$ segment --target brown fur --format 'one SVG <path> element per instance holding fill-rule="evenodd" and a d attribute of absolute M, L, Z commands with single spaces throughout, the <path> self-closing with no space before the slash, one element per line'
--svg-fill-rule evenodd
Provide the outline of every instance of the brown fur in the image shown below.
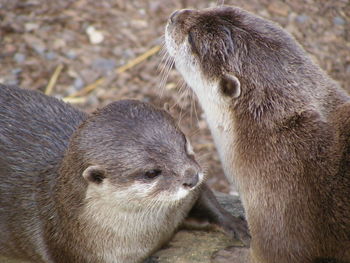
<path fill-rule="evenodd" d="M 238 8 L 226 7 L 198 10 L 182 10 L 172 16 L 167 26 L 166 35 L 167 48 L 175 60 L 176 66 L 197 95 L 206 115 L 223 163 L 226 175 L 236 181 L 242 197 L 252 237 L 251 252 L 253 262 L 274 263 L 350 262 L 350 116 L 350 97 L 313 62 L 299 44 L 285 31 L 277 25 Z M 227 90 L 227 76 L 232 76 L 239 81 L 240 85 L 233 84 Z M 241 90 L 238 97 L 231 96 L 235 88 Z"/>

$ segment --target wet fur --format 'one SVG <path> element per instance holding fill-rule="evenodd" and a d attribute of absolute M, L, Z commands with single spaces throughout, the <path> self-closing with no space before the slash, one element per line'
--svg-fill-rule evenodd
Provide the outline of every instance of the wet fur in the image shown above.
<path fill-rule="evenodd" d="M 231 180 L 235 180 L 239 188 L 246 213 L 252 237 L 251 250 L 252 262 L 273 263 L 350 262 L 350 170 L 349 157 L 350 97 L 313 62 L 302 48 L 290 35 L 277 25 L 238 8 L 225 7 L 203 10 L 182 10 L 172 17 L 167 26 L 165 38 L 169 54 L 174 57 L 176 66 L 186 81 L 196 94 L 203 108 L 221 158 L 226 176 Z M 240 81 L 241 93 L 238 98 L 226 97 L 220 90 L 220 81 L 226 74 L 231 74 Z"/>

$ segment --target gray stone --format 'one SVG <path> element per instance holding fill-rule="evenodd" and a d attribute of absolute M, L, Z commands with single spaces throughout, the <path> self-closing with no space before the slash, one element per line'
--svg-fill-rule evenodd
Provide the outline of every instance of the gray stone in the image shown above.
<path fill-rule="evenodd" d="M 10 78 L 6 80 L 5 80 L 4 84 L 6 85 L 10 85 L 17 86 L 19 85 L 19 81 L 17 77 L 15 76 L 14 76 Z"/>
<path fill-rule="evenodd" d="M 171 241 L 166 246 L 144 262 L 145 263 L 210 263 L 212 258 L 215 253 L 228 247 L 237 246 L 242 246 L 241 242 L 237 240 L 232 240 L 222 233 L 214 231 L 184 230 L 177 232 Z M 220 193 L 216 193 L 217 199 L 224 208 L 236 216 L 243 216 L 243 208 L 238 197 Z"/>
<path fill-rule="evenodd" d="M 55 59 L 57 55 L 55 52 L 50 51 L 46 53 L 45 56 L 46 59 L 51 60 Z"/>
<path fill-rule="evenodd" d="M 303 14 L 301 15 L 296 16 L 295 20 L 297 20 L 295 21 L 301 24 L 305 23 L 309 18 L 310 17 L 304 14 Z"/>
<path fill-rule="evenodd" d="M 111 72 L 116 66 L 116 61 L 113 59 L 97 58 L 99 59 L 95 59 L 92 63 L 92 66 L 94 69 L 99 71 L 105 73 Z"/>
<path fill-rule="evenodd" d="M 26 60 L 26 56 L 24 54 L 20 53 L 16 53 L 13 58 L 14 58 L 14 60 L 18 63 L 22 63 Z"/>
<path fill-rule="evenodd" d="M 17 75 L 21 73 L 22 71 L 22 69 L 20 68 L 14 68 L 16 69 L 12 69 L 11 72 L 13 75 Z"/>
<path fill-rule="evenodd" d="M 345 24 L 345 20 L 341 17 L 339 16 L 337 16 L 333 18 L 333 23 L 336 25 L 344 25 Z"/>
<path fill-rule="evenodd" d="M 72 59 L 73 60 L 77 58 L 77 55 L 75 51 L 73 50 L 69 50 L 69 52 L 68 50 L 66 54 L 65 54 L 67 58 Z"/>
<path fill-rule="evenodd" d="M 75 89 L 78 90 L 82 88 L 85 84 L 83 80 L 81 78 L 77 78 L 74 80 L 74 84 L 73 84 Z"/>
<path fill-rule="evenodd" d="M 96 80 L 99 76 L 99 72 L 98 72 L 95 70 L 90 69 L 88 68 L 84 68 L 86 69 L 82 69 L 79 74 L 86 83 L 90 83 Z"/>
<path fill-rule="evenodd" d="M 38 53 L 40 55 L 44 55 L 45 51 L 45 47 L 44 46 L 34 45 L 32 47 L 36 53 Z"/>

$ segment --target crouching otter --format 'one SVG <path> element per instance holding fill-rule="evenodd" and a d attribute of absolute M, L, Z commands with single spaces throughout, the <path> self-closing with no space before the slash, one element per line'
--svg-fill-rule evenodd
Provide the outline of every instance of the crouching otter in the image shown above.
<path fill-rule="evenodd" d="M 189 150 L 189 143 L 172 118 L 164 111 L 156 109 L 148 104 L 132 100 L 118 101 L 96 111 L 90 116 L 56 99 L 38 92 L 0 85 L 0 256 L 33 262 L 47 262 L 63 263 L 76 262 L 102 262 L 125 263 L 140 262 L 167 241 L 186 216 L 195 203 L 194 212 L 202 211 L 205 215 L 206 208 L 214 204 L 208 214 L 208 221 L 220 224 L 228 231 L 235 233 L 235 226 L 227 220 L 230 216 L 216 204 L 211 192 L 203 184 L 203 174 L 193 155 Z"/>

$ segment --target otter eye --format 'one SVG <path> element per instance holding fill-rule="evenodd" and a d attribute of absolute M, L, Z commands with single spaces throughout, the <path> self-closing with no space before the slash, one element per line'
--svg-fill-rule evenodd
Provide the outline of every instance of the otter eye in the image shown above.
<path fill-rule="evenodd" d="M 162 171 L 158 169 L 154 169 L 154 170 L 147 171 L 144 175 L 147 179 L 153 179 L 158 176 L 162 173 Z"/>

